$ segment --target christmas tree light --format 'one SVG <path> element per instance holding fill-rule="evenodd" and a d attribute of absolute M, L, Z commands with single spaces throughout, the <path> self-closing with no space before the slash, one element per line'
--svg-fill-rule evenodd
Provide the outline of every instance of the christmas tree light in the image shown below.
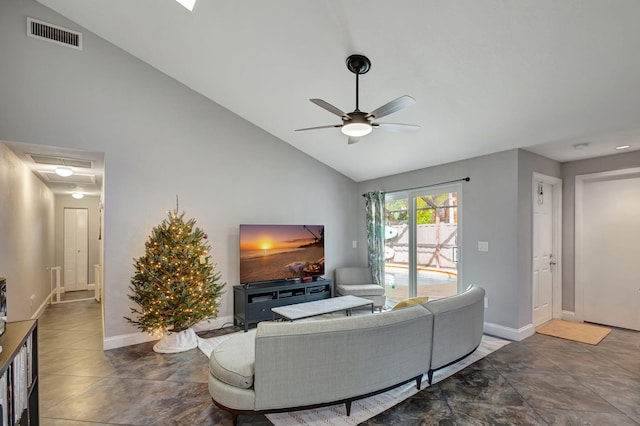
<path fill-rule="evenodd" d="M 160 330 L 164 331 L 179 332 L 184 331 L 203 319 L 217 316 L 219 301 L 226 283 L 220 282 L 220 273 L 215 271 L 215 264 L 211 263 L 210 251 L 204 232 L 195 226 L 195 219 L 184 221 L 184 212 L 178 215 L 177 208 L 163 222 L 152 230 L 149 240 L 145 244 L 145 255 L 134 260 L 135 273 L 129 287 L 133 294 L 127 296 L 141 308 L 130 308 L 132 314 L 136 314 L 137 318 L 124 317 L 145 332 L 154 333 Z"/>

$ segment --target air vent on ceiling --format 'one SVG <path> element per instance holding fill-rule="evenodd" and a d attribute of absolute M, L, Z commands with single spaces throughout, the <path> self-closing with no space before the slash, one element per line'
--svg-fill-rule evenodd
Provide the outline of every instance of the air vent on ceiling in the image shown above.
<path fill-rule="evenodd" d="M 84 168 L 93 168 L 93 161 L 89 160 L 59 157 L 49 156 L 38 154 L 26 154 L 35 162 L 33 163 L 61 166 Z"/>
<path fill-rule="evenodd" d="M 54 171 L 50 171 L 38 170 L 38 172 L 47 182 L 56 183 L 71 183 L 82 184 L 87 185 L 96 183 L 95 175 L 91 174 L 85 174 L 75 173 L 68 177 L 64 177 L 57 175 Z"/>
<path fill-rule="evenodd" d="M 82 33 L 51 24 L 31 18 L 27 17 L 27 35 L 36 38 L 80 50 L 82 50 Z"/>

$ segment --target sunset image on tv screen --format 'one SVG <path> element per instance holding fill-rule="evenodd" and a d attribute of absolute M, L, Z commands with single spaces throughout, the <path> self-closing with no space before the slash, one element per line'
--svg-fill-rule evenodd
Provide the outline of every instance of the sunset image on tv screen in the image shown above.
<path fill-rule="evenodd" d="M 320 225 L 240 225 L 240 282 L 244 283 L 290 279 L 308 276 L 315 276 L 324 274 L 324 226 Z"/>

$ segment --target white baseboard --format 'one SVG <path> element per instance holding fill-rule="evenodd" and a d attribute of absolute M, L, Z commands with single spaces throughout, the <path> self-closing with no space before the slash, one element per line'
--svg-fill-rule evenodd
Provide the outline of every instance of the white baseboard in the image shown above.
<path fill-rule="evenodd" d="M 562 311 L 561 315 L 561 319 L 563 320 L 575 322 L 579 322 L 576 317 L 575 312 L 571 311 Z"/>
<path fill-rule="evenodd" d="M 36 311 L 32 314 L 31 319 L 36 319 L 40 317 L 48 305 L 50 301 L 53 294 L 54 294 L 52 291 L 52 293 L 48 295 Z"/>
<path fill-rule="evenodd" d="M 153 336 L 143 332 L 138 332 L 136 333 L 107 337 L 103 339 L 103 349 L 106 350 L 138 344 L 156 340 L 158 340 L 158 336 Z M 233 318 L 232 314 L 227 316 L 219 317 L 210 319 L 206 319 L 193 326 L 194 331 L 199 332 L 212 330 L 223 327 L 224 325 L 233 324 Z"/>
<path fill-rule="evenodd" d="M 486 323 L 485 321 L 483 331 L 486 334 L 502 338 L 513 341 L 520 341 L 534 334 L 535 333 L 535 329 L 531 323 L 519 329 L 516 329 L 496 324 Z"/>
<path fill-rule="evenodd" d="M 87 289 L 85 290 L 94 290 L 96 286 L 95 284 L 87 284 Z M 62 286 L 60 288 L 60 294 L 65 293 L 65 288 L 66 287 Z"/>
<path fill-rule="evenodd" d="M 106 350 L 143 343 L 151 341 L 158 340 L 158 336 L 153 336 L 146 333 L 140 332 L 110 337 L 105 337 L 103 340 L 103 350 Z"/>

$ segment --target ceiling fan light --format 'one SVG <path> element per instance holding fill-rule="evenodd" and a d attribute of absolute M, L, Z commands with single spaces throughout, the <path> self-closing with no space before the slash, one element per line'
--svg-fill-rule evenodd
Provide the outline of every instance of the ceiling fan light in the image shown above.
<path fill-rule="evenodd" d="M 55 169 L 55 173 L 60 176 L 63 177 L 67 177 L 72 175 L 73 173 L 71 168 L 69 167 L 58 167 Z"/>
<path fill-rule="evenodd" d="M 372 132 L 372 126 L 367 123 L 359 123 L 355 122 L 357 123 L 352 123 L 344 124 L 341 128 L 342 133 L 348 136 L 353 137 L 359 137 L 367 135 Z"/>
<path fill-rule="evenodd" d="M 191 12 L 195 6 L 196 0 L 176 0 L 176 1 Z"/>

